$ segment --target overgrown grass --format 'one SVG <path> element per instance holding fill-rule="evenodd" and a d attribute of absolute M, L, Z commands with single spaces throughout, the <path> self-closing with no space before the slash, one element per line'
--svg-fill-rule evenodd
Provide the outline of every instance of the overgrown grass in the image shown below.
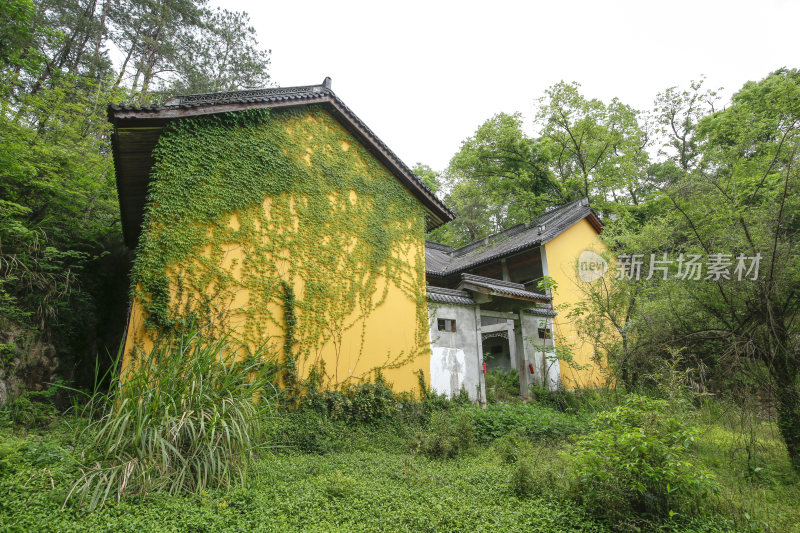
<path fill-rule="evenodd" d="M 699 411 L 701 432 L 696 442 L 697 455 L 702 462 L 719 480 L 721 489 L 719 500 L 726 511 L 737 518 L 743 529 L 760 529 L 779 532 L 800 531 L 800 476 L 793 470 L 776 424 L 760 417 L 751 406 L 743 407 L 720 401 L 705 402 Z"/>
<path fill-rule="evenodd" d="M 169 484 L 125 493 L 124 499 L 111 498 L 94 512 L 73 503 L 60 509 L 68 492 L 84 474 L 80 468 L 87 463 L 85 443 L 73 448 L 72 432 L 61 421 L 48 428 L 14 429 L 0 433 L 0 492 L 0 531 L 464 531 L 740 531 L 800 531 L 796 504 L 800 493 L 773 424 L 761 420 L 756 428 L 757 444 L 742 447 L 744 434 L 734 416 L 713 418 L 700 411 L 701 431 L 687 449 L 682 427 L 646 408 L 644 422 L 637 406 L 633 413 L 609 411 L 600 418 L 613 417 L 622 424 L 591 423 L 595 402 L 562 411 L 536 403 L 499 404 L 486 408 L 435 399 L 423 403 L 389 397 L 378 382 L 348 391 L 346 401 L 334 394 L 321 396 L 335 400 L 289 412 L 272 411 L 262 420 L 261 442 L 250 441 L 249 453 L 265 445 L 261 454 L 245 453 L 246 468 L 226 483 L 191 484 L 170 492 Z M 594 471 L 604 475 L 607 446 L 614 452 L 617 467 L 636 466 L 645 484 L 651 468 L 672 468 L 661 460 L 675 451 L 673 443 L 688 451 L 696 468 L 709 470 L 721 487 L 700 506 L 665 506 L 677 513 L 643 512 L 637 507 L 614 517 L 586 503 L 575 482 L 592 483 L 593 474 L 581 480 L 582 458 L 589 449 L 602 464 Z M 628 454 L 620 444 L 642 428 L 638 439 L 654 449 Z M 608 466 L 609 484 L 623 485 L 631 481 Z M 83 436 L 96 435 L 103 423 L 89 425 Z M 601 483 L 590 486 L 593 491 L 609 492 Z M 377 424 L 367 412 L 372 409 L 381 415 Z M 644 494 L 645 499 L 658 495 L 651 486 Z M 86 423 L 81 419 L 65 419 L 72 424 Z M 599 437 L 602 447 L 590 446 Z"/>
<path fill-rule="evenodd" d="M 462 409 L 452 414 L 442 411 L 434 414 L 428 427 L 420 431 L 412 438 L 410 447 L 413 451 L 421 453 L 432 459 L 450 459 L 470 450 L 473 445 L 475 436 L 474 415 L 470 410 Z"/>
<path fill-rule="evenodd" d="M 517 399 L 520 393 L 519 386 L 519 375 L 516 369 L 506 369 L 499 367 L 488 371 L 485 375 L 486 394 L 488 403 L 493 403 Z"/>
<path fill-rule="evenodd" d="M 25 391 L 20 395 L 9 400 L 0 410 L 0 427 L 46 428 L 57 418 L 57 411 L 52 401 L 58 386 L 53 386 L 41 391 Z"/>
<path fill-rule="evenodd" d="M 588 427 L 589 417 L 585 415 L 571 415 L 534 403 L 520 403 L 516 402 L 495 404 L 482 408 L 475 406 L 468 408 L 474 412 L 476 437 L 479 442 L 487 443 L 511 433 L 515 433 L 530 439 L 540 439 L 551 440 L 564 439 L 572 435 L 583 433 Z"/>
<path fill-rule="evenodd" d="M 553 496 L 547 487 L 536 486 L 533 492 L 517 496 L 512 483 L 515 466 L 504 463 L 493 446 L 475 447 L 472 452 L 447 461 L 429 459 L 423 455 L 405 452 L 402 448 L 375 446 L 361 435 L 353 447 L 321 456 L 288 449 L 257 460 L 244 486 L 230 490 L 216 489 L 173 495 L 153 494 L 145 500 L 136 497 L 108 503 L 103 509 L 91 513 L 72 505 L 59 511 L 62 488 L 69 482 L 69 473 L 61 470 L 62 460 L 54 458 L 34 464 L 25 458 L 15 459 L 16 473 L 0 477 L 0 488 L 7 496 L 0 504 L 0 531 L 175 531 L 212 532 L 237 531 L 412 531 L 430 532 L 492 531 L 548 532 L 611 531 L 610 526 L 586 513 L 582 508 Z M 730 531 L 723 521 L 686 519 L 662 527 L 663 531 Z M 539 455 L 539 471 L 546 471 L 551 456 Z M 386 430 L 371 428 L 373 434 Z"/>
<path fill-rule="evenodd" d="M 229 350 L 225 338 L 208 342 L 197 330 L 176 337 L 172 342 L 159 344 L 149 353 L 139 353 L 131 364 L 113 378 L 109 393 L 97 393 L 90 400 L 88 410 L 102 414 L 84 428 L 80 439 L 87 461 L 68 496 L 86 504 L 93 509 L 103 504 L 110 495 L 118 500 L 127 494 L 145 495 L 157 491 L 172 493 L 201 491 L 207 487 L 227 487 L 243 483 L 254 453 L 265 444 L 269 418 L 272 370 L 261 352 L 245 359 Z"/>

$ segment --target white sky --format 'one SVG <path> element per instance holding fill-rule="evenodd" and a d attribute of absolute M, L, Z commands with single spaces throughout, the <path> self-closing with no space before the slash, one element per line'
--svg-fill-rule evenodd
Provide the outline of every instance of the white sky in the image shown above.
<path fill-rule="evenodd" d="M 410 166 L 420 161 L 442 171 L 461 144 L 482 122 L 499 112 L 523 112 L 528 130 L 532 131 L 533 103 L 547 87 L 561 80 L 580 82 L 584 96 L 608 101 L 615 96 L 637 109 L 649 109 L 657 92 L 674 85 L 685 86 L 705 73 L 708 88 L 724 87 L 725 100 L 746 81 L 760 79 L 781 66 L 800 67 L 798 28 L 800 21 L 800 0 L 724 1 L 698 0 L 627 1 L 589 0 L 511 2 L 500 0 L 469 1 L 405 0 L 396 2 L 335 0 L 281 0 L 273 2 L 254 0 L 212 0 L 213 5 L 248 13 L 263 45 L 272 50 L 272 80 L 279 86 L 317 84 L 330 75 L 333 90 L 360 118 Z"/>

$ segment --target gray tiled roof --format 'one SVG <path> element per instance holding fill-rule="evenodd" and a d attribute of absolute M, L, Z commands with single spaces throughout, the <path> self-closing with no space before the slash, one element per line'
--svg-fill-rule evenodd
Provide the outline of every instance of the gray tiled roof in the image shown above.
<path fill-rule="evenodd" d="M 158 113 L 169 109 L 187 109 L 210 105 L 259 103 L 268 102 L 281 102 L 310 100 L 317 99 L 322 96 L 332 94 L 330 87 L 324 84 L 320 85 L 293 87 L 282 87 L 213 93 L 182 95 L 171 98 L 160 105 L 141 106 L 121 104 L 110 104 L 109 109 L 113 111 L 128 111 Z"/>
<path fill-rule="evenodd" d="M 488 289 L 493 292 L 502 295 L 513 297 L 551 301 L 551 297 L 543 294 L 535 293 L 526 290 L 522 284 L 504 281 L 465 273 L 461 273 L 462 281 L 460 285 L 472 285 L 482 287 Z"/>
<path fill-rule="evenodd" d="M 534 315 L 539 316 L 549 317 L 553 317 L 557 316 L 557 312 L 552 309 L 548 308 L 543 308 L 529 308 L 524 310 L 525 313 Z"/>
<path fill-rule="evenodd" d="M 372 141 L 385 151 L 394 162 L 416 180 L 416 184 L 426 190 L 438 207 L 452 218 L 454 214 L 410 168 L 331 90 L 330 78 L 326 78 L 322 85 L 283 87 L 201 94 L 182 95 L 171 98 L 162 105 L 142 106 L 134 106 L 109 104 L 109 116 L 124 111 L 144 113 L 156 113 L 179 109 L 188 109 L 211 106 L 223 106 L 229 104 L 283 103 L 298 105 L 306 102 L 313 103 L 326 97 L 334 100 L 349 118 L 365 131 Z"/>
<path fill-rule="evenodd" d="M 475 302 L 468 291 L 464 291 L 445 288 L 432 286 L 427 286 L 427 299 L 432 302 L 448 304 L 474 306 Z M 535 307 L 526 309 L 523 312 L 534 315 L 545 317 L 554 317 L 558 314 L 550 307 Z"/>
<path fill-rule="evenodd" d="M 466 305 L 475 305 L 475 303 L 470 296 L 468 292 L 457 290 L 431 286 L 427 286 L 427 296 L 428 300 L 439 303 Z"/>
<path fill-rule="evenodd" d="M 459 248 L 454 248 L 437 243 L 426 242 L 426 271 L 430 274 L 444 276 L 458 273 L 544 243 L 548 242 L 582 219 L 590 215 L 598 221 L 586 198 L 557 207 L 545 213 L 528 223 L 516 225 L 504 231 L 479 240 Z"/>
<path fill-rule="evenodd" d="M 451 258 L 447 251 L 451 251 L 456 249 L 455 248 L 429 241 L 425 241 L 426 270 L 439 272 L 445 269 L 450 262 Z"/>
<path fill-rule="evenodd" d="M 132 248 L 138 241 L 149 184 L 149 177 L 152 160 L 151 154 L 159 137 L 160 128 L 167 122 L 178 118 L 238 111 L 250 108 L 279 108 L 309 105 L 323 105 L 361 142 L 372 152 L 425 207 L 429 216 L 426 216 L 427 229 L 432 229 L 454 218 L 454 214 L 412 170 L 331 90 L 330 77 L 321 84 L 295 87 L 279 87 L 262 89 L 178 96 L 168 100 L 163 105 L 137 106 L 111 104 L 108 108 L 108 118 L 115 125 L 112 141 L 123 230 L 126 242 Z"/>

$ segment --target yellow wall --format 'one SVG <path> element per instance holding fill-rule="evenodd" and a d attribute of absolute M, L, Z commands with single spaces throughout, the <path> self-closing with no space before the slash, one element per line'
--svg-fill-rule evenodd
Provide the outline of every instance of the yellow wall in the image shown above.
<path fill-rule="evenodd" d="M 419 214 L 408 213 L 409 235 L 420 234 L 392 248 L 392 276 L 377 274 L 372 302 L 360 302 L 349 315 L 339 318 L 338 323 L 321 324 L 309 315 L 319 316 L 322 303 L 305 298 L 306 282 L 292 267 L 293 263 L 309 260 L 319 261 L 326 270 L 325 283 L 342 283 L 344 295 L 357 283 L 344 263 L 339 269 L 341 276 L 336 275 L 337 265 L 327 264 L 307 246 L 302 255 L 294 250 L 272 252 L 270 264 L 265 266 L 272 278 L 276 275 L 294 285 L 297 322 L 295 337 L 302 352 L 297 361 L 299 374 L 303 376 L 323 362 L 327 377 L 322 385 L 329 387 L 372 377 L 378 367 L 396 391 L 414 391 L 418 383 L 416 370 L 430 368 L 424 270 L 424 222 Z M 243 279 L 242 266 L 258 252 L 257 248 L 269 248 L 252 242 L 232 242 L 224 245 L 223 255 L 211 250 L 198 250 L 195 262 L 190 265 L 172 265 L 169 270 L 187 275 L 202 271 L 210 260 L 231 274 L 234 283 L 220 295 L 214 295 L 216 310 L 224 306 L 225 316 L 217 320 L 217 327 L 252 345 L 255 336 L 267 343 L 269 353 L 281 360 L 284 334 L 283 310 L 279 300 L 271 299 L 267 311 L 263 305 L 255 312 L 252 304 L 259 280 Z M 309 134 L 303 162 L 308 165 L 326 165 L 328 157 L 344 157 L 358 168 L 368 168 L 363 163 L 365 157 L 372 157 L 362 146 L 352 149 L 358 142 L 328 116 L 324 121 L 324 127 L 341 129 L 337 134 L 347 139 L 337 146 L 316 146 Z M 146 352 L 152 347 L 153 332 L 145 327 L 145 308 L 136 299 L 132 305 L 125 345 L 123 366 L 129 364 L 136 349 Z M 342 191 L 329 197 L 333 206 L 339 205 L 337 224 L 344 228 L 363 223 L 357 211 L 349 208 L 358 200 L 354 191 Z M 302 128 L 317 117 L 311 115 L 289 120 L 286 129 Z M 268 220 L 273 205 L 286 199 L 265 198 L 262 208 Z M 229 226 L 236 231 L 246 217 L 231 212 Z M 192 289 L 211 297 L 214 288 L 199 281 Z M 343 248 L 359 246 L 347 236 Z M 269 239 L 269 230 L 261 227 L 264 243 Z M 298 219 L 292 231 L 302 231 L 302 221 Z M 382 168 L 380 179 L 387 179 L 388 170 Z M 183 291 L 194 282 L 183 280 Z M 309 323 L 319 330 L 311 334 Z M 323 340 L 317 342 L 303 342 L 311 338 Z M 289 203 L 304 200 L 292 198 Z"/>
<path fill-rule="evenodd" d="M 554 320 L 555 338 L 556 347 L 569 348 L 576 364 L 586 368 L 578 370 L 561 361 L 560 363 L 562 384 L 568 388 L 599 386 L 606 383 L 607 373 L 593 360 L 594 350 L 592 344 L 580 338 L 573 320 L 567 316 L 571 307 L 586 298 L 580 286 L 585 283 L 577 277 L 577 263 L 579 255 L 586 249 L 599 253 L 606 252 L 607 248 L 587 219 L 583 219 L 546 244 L 545 251 L 549 276 L 556 282 L 557 287 L 553 293 L 553 303 L 558 315 Z"/>

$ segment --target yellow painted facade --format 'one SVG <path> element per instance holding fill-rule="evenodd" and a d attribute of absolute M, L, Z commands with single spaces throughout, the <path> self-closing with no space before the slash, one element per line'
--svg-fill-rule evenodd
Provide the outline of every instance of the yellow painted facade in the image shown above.
<path fill-rule="evenodd" d="M 591 343 L 581 338 L 573 321 L 567 316 L 571 307 L 585 299 L 585 295 L 582 289 L 584 282 L 579 279 L 577 269 L 578 257 L 585 249 L 601 254 L 608 251 L 595 229 L 585 218 L 577 223 L 544 245 L 548 269 L 547 273 L 558 286 L 553 292 L 554 306 L 559 315 L 554 319 L 555 339 L 556 346 L 570 350 L 575 363 L 580 369 L 574 368 L 564 362 L 560 363 L 562 384 L 569 389 L 600 386 L 606 383 L 607 373 L 594 359 L 594 349 Z"/>
<path fill-rule="evenodd" d="M 390 276 L 373 273 L 375 282 L 372 302 L 360 301 L 351 314 L 321 325 L 309 319 L 308 313 L 318 312 L 320 303 L 305 305 L 306 280 L 293 274 L 292 263 L 308 260 L 309 248 L 300 253 L 295 250 L 281 250 L 269 266 L 271 275 L 277 274 L 293 286 L 295 292 L 298 340 L 302 342 L 304 326 L 327 329 L 316 336 L 322 340 L 318 345 L 304 347 L 304 354 L 297 359 L 298 372 L 302 378 L 321 363 L 325 370 L 324 386 L 332 387 L 373 377 L 377 368 L 396 391 L 413 391 L 418 388 L 417 370 L 430 368 L 424 270 L 424 234 L 420 230 L 418 236 L 397 245 L 391 251 L 394 273 Z M 234 338 L 253 339 L 253 316 L 269 315 L 269 319 L 255 326 L 269 353 L 281 360 L 284 337 L 283 311 L 279 301 L 271 300 L 266 311 L 262 305 L 257 312 L 253 312 L 253 279 L 242 279 L 241 269 L 259 243 L 225 243 L 220 266 L 229 273 L 233 283 L 222 295 L 212 294 L 213 287 L 198 283 L 208 298 L 217 298 L 216 308 L 225 307 L 225 316 L 216 319 L 217 326 Z M 357 140 L 336 122 L 341 131 L 337 134 L 345 139 L 337 146 L 315 146 L 309 137 L 309 145 L 305 147 L 306 156 L 300 156 L 306 165 L 327 165 L 326 157 L 340 157 L 342 153 L 359 169 L 365 157 L 373 157 L 364 149 L 354 150 Z M 145 309 L 139 301 L 133 301 L 125 343 L 123 365 L 129 365 L 136 350 L 147 352 L 153 345 L 153 334 L 145 325 Z M 349 207 L 357 201 L 355 191 L 342 191 L 330 198 L 331 204 Z M 326 276 L 326 283 L 358 284 L 342 264 L 340 279 L 335 275 Z M 230 213 L 229 227 L 236 231 L 246 217 L 238 213 Z M 215 257 L 210 250 L 197 250 L 196 265 Z M 304 127 L 302 121 L 314 120 L 310 116 L 291 120 L 286 128 Z M 337 216 L 359 217 L 358 210 L 341 207 Z M 267 197 L 261 207 L 268 216 L 275 199 Z M 409 219 L 409 233 L 415 233 L 424 223 Z M 200 270 L 173 264 L 170 271 L 189 272 Z M 343 226 L 363 224 L 362 219 L 338 220 Z M 297 218 L 292 231 L 302 231 L 303 221 Z M 354 237 L 343 249 L 359 246 Z M 261 231 L 262 239 L 269 239 L 269 231 Z M 327 271 L 335 271 L 337 267 L 327 264 Z M 303 202 L 303 198 L 291 198 L 290 202 Z M 320 256 L 311 260 L 325 263 Z M 193 284 L 189 281 L 183 283 L 184 288 Z M 385 169 L 384 179 L 392 173 Z"/>

